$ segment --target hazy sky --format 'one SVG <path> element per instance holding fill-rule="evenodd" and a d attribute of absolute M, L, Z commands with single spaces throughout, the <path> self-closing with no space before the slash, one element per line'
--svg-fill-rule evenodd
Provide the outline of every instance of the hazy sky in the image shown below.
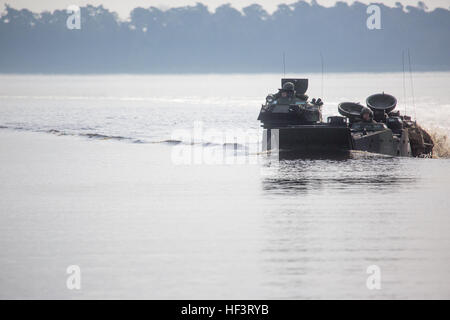
<path fill-rule="evenodd" d="M 239 9 L 253 3 L 258 3 L 264 6 L 267 11 L 273 11 L 279 3 L 293 3 L 297 0 L 0 0 L 1 11 L 3 12 L 4 4 L 8 4 L 15 8 L 27 8 L 33 11 L 39 12 L 45 10 L 50 10 L 66 8 L 73 4 L 81 6 L 87 4 L 97 5 L 102 4 L 107 8 L 117 12 L 122 18 L 126 18 L 131 10 L 136 7 L 147 7 L 154 6 L 162 8 L 167 8 L 177 6 L 193 5 L 197 2 L 205 3 L 212 11 L 221 4 L 228 3 Z M 365 3 L 378 2 L 382 2 L 392 7 L 398 1 L 406 5 L 416 5 L 419 0 L 359 0 L 359 1 Z M 439 7 L 450 8 L 450 0 L 423 0 L 430 9 Z M 334 5 L 337 0 L 318 0 L 319 4 L 326 6 Z M 351 3 L 355 0 L 340 0 Z"/>

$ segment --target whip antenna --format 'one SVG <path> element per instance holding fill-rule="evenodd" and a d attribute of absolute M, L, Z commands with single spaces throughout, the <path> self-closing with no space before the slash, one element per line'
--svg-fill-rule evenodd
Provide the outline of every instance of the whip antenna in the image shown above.
<path fill-rule="evenodd" d="M 405 111 L 405 115 L 406 115 L 407 109 L 406 92 L 406 83 L 405 66 L 405 52 L 403 49 L 402 53 L 402 57 L 403 73 L 403 95 Z"/>
<path fill-rule="evenodd" d="M 284 79 L 286 76 L 286 69 L 285 56 L 285 52 L 283 52 L 283 69 Z"/>
<path fill-rule="evenodd" d="M 321 98 L 324 99 L 324 61 L 322 52 L 320 53 L 321 61 Z"/>
<path fill-rule="evenodd" d="M 409 70 L 410 74 L 411 90 L 413 102 L 414 113 L 415 121 L 417 120 L 416 111 L 415 99 L 414 92 L 413 78 L 413 74 L 412 70 L 411 61 L 410 51 L 408 48 L 408 52 Z"/>

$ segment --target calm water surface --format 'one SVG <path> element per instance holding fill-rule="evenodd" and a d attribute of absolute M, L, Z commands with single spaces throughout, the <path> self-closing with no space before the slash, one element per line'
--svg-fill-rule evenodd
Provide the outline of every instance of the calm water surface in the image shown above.
<path fill-rule="evenodd" d="M 450 216 L 449 203 L 450 161 L 446 159 L 412 159 L 383 157 L 357 153 L 345 159 L 311 159 L 275 161 L 262 154 L 254 164 L 217 165 L 177 165 L 173 163 L 173 150 L 177 146 L 167 142 L 175 129 L 192 129 L 195 122 L 202 121 L 205 127 L 220 130 L 260 127 L 256 118 L 265 95 L 279 86 L 279 75 L 121 76 L 0 76 L 0 193 L 0 298 L 246 298 L 295 299 L 330 298 L 450 298 Z M 395 95 L 400 99 L 399 110 L 404 110 L 402 74 L 333 74 L 325 76 L 325 115 L 337 114 L 336 105 L 342 101 L 363 102 L 368 95 L 382 90 Z M 428 128 L 450 131 L 450 94 L 447 89 L 450 78 L 449 73 L 424 73 L 415 76 L 417 119 Z M 82 268 L 82 291 L 66 290 L 66 267 L 74 263 Z M 366 268 L 376 264 L 381 270 L 381 290 L 368 290 Z M 309 95 L 317 97 L 321 92 L 320 75 L 305 75 L 311 79 Z M 415 113 L 407 91 L 407 112 Z M 194 148 L 215 148 L 212 140 Z"/>

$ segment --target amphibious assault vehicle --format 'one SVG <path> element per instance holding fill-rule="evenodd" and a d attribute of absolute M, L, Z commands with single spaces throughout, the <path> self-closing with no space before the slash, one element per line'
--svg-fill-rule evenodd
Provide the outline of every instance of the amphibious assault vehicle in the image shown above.
<path fill-rule="evenodd" d="M 303 154 L 331 154 L 356 150 L 393 156 L 424 157 L 431 157 L 434 145 L 430 135 L 407 116 L 394 111 L 397 105 L 397 99 L 391 95 L 383 93 L 371 95 L 366 101 L 367 107 L 358 103 L 344 102 L 339 104 L 338 111 L 343 116 L 336 116 L 328 117 L 325 123 L 322 118 L 322 110 L 323 102 L 319 99 L 310 99 L 306 94 L 308 87 L 308 79 L 281 79 L 281 87 L 276 94 L 268 95 L 262 107 L 258 118 L 261 122 L 264 129 L 263 141 L 264 149 L 269 150 L 277 149 L 281 152 L 287 153 L 291 152 Z"/>

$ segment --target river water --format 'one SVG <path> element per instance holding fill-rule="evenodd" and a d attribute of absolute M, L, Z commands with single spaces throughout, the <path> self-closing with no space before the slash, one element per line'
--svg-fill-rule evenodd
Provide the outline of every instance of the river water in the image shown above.
<path fill-rule="evenodd" d="M 292 299 L 331 298 L 450 298 L 450 214 L 449 205 L 450 161 L 446 159 L 421 159 L 395 158 L 356 153 L 345 159 L 276 160 L 258 152 L 259 143 L 232 137 L 258 132 L 257 114 L 264 97 L 279 87 L 280 75 L 102 75 L 96 76 L 0 75 L 0 298 L 178 298 Z M 337 114 L 337 103 L 344 101 L 364 102 L 370 94 L 384 91 L 399 98 L 398 109 L 413 116 L 427 129 L 445 134 L 450 131 L 450 73 L 420 73 L 414 75 L 414 100 L 408 78 L 404 90 L 402 73 L 382 74 L 326 74 L 323 85 L 319 74 L 299 75 L 310 79 L 309 96 L 316 97 L 323 95 L 325 116 Z M 66 267 L 78 264 L 82 273 L 82 290 L 69 290 L 66 286 Z M 380 290 L 367 287 L 368 269 L 378 269 Z M 218 155 L 223 161 L 210 162 L 206 155 Z M 220 154 L 231 136 L 232 149 Z"/>

